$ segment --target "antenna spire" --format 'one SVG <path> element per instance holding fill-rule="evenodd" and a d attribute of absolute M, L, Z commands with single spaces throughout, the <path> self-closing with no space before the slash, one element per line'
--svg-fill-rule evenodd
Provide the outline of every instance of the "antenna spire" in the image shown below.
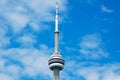
<path fill-rule="evenodd" d="M 58 31 L 58 2 L 56 2 L 56 15 L 55 26 L 55 31 Z"/>
<path fill-rule="evenodd" d="M 58 16 L 58 2 L 56 2 L 56 13 Z"/>

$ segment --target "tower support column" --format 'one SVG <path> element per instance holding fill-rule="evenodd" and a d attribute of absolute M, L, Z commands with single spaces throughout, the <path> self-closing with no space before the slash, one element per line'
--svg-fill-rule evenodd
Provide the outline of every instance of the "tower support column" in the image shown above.
<path fill-rule="evenodd" d="M 55 69 L 54 71 L 53 69 L 53 80 L 59 80 L 59 70 Z"/>
<path fill-rule="evenodd" d="M 58 42 L 59 36 L 59 31 L 55 31 L 54 34 L 55 32 L 55 51 L 54 49 L 56 55 L 57 53 L 58 55 L 59 49 L 59 40 Z"/>

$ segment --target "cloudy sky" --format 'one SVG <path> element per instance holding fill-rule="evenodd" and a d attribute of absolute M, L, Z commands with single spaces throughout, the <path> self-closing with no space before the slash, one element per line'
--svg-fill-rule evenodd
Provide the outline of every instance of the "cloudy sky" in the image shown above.
<path fill-rule="evenodd" d="M 120 23 L 120 11 L 119 6 L 120 0 L 1 0 L 0 3 L 0 80 L 52 80 L 52 71 L 49 70 L 47 61 L 49 60 L 49 56 L 53 54 L 54 42 L 54 31 L 55 9 L 55 2 L 57 1 L 59 4 L 59 16 L 60 46 L 60 52 L 65 60 L 65 67 L 61 74 L 61 80 L 120 80 Z"/>

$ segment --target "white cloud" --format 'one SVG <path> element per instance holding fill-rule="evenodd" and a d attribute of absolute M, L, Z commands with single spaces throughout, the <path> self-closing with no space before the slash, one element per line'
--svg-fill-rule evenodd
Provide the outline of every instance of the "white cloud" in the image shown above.
<path fill-rule="evenodd" d="M 23 35 L 17 38 L 16 41 L 20 43 L 22 47 L 33 47 L 36 42 L 36 38 L 35 35 L 29 34 L 23 34 Z"/>
<path fill-rule="evenodd" d="M 0 72 L 0 79 L 3 80 L 14 80 L 10 75 L 2 74 Z"/>
<path fill-rule="evenodd" d="M 99 37 L 95 34 L 89 34 L 85 36 L 84 36 L 80 45 L 82 48 L 98 48 L 100 45 L 101 41 Z"/>
<path fill-rule="evenodd" d="M 0 24 L 0 48 L 4 48 L 8 45 L 10 44 L 10 38 L 6 36 L 6 34 L 8 30 L 5 26 L 1 26 Z"/>
<path fill-rule="evenodd" d="M 13 80 L 18 79 L 18 76 L 20 72 L 20 67 L 17 65 L 12 64 L 8 66 L 5 65 L 8 63 L 8 60 L 1 58 L 2 56 L 1 54 L 0 61 L 0 79 L 5 80 Z"/>
<path fill-rule="evenodd" d="M 113 10 L 108 8 L 104 5 L 102 5 L 101 8 L 102 11 L 108 13 L 113 13 L 115 11 Z"/>
<path fill-rule="evenodd" d="M 1 53 L 0 54 L 0 72 L 1 76 L 0 74 L 0 79 L 5 80 L 16 80 L 16 79 L 18 80 L 23 76 L 27 75 L 29 77 L 33 77 L 33 78 L 37 76 L 43 75 L 48 76 L 49 79 L 50 75 L 50 71 L 47 66 L 48 66 L 48 62 L 47 62 L 49 58 L 51 51 L 52 53 L 51 49 L 50 49 L 45 45 L 40 45 L 40 48 L 39 49 L 33 48 L 12 48 L 5 50 L 1 49 L 0 52 L 3 52 Z M 44 80 L 44 77 L 43 78 Z"/>
<path fill-rule="evenodd" d="M 6 16 L 8 21 L 9 21 L 13 28 L 14 32 L 18 32 L 19 31 L 25 27 L 29 21 L 29 20 L 28 16 L 18 13 L 14 12 L 8 12 L 10 13 L 5 13 L 5 17 Z"/>
<path fill-rule="evenodd" d="M 77 49 L 72 47 L 65 46 L 65 48 L 68 52 L 77 51 Z"/>
<path fill-rule="evenodd" d="M 120 78 L 120 74 L 116 73 L 115 71 L 120 69 L 120 64 L 108 64 L 103 66 L 97 65 L 98 66 L 95 65 L 87 67 L 84 67 L 78 70 L 78 74 L 84 77 L 85 79 L 86 80 L 119 80 Z"/>
<path fill-rule="evenodd" d="M 103 44 L 101 38 L 96 34 L 89 34 L 85 36 L 84 36 L 81 41 L 80 44 L 80 51 L 79 49 L 80 54 L 84 55 L 86 57 L 84 58 L 93 59 L 97 59 L 102 57 L 106 57 L 108 55 L 106 51 L 104 51 Z"/>
<path fill-rule="evenodd" d="M 68 60 L 66 64 L 64 71 L 63 69 L 64 73 L 63 71 L 62 76 L 63 80 L 65 79 L 70 80 L 119 80 L 120 78 L 120 66 L 119 62 L 113 63 L 107 63 L 103 64 L 96 62 L 83 62 L 72 60 Z"/>
<path fill-rule="evenodd" d="M 86 79 L 84 80 L 99 80 L 99 76 L 98 73 L 93 70 L 85 69 L 87 70 L 82 69 L 84 70 L 80 70 L 79 73 L 81 75 Z M 90 73 L 90 74 L 89 75 L 89 73 Z"/>
<path fill-rule="evenodd" d="M 52 1 L 46 0 L 28 0 L 30 1 L 22 0 L 10 0 L 12 1 L 6 0 L 2 0 L 0 3 L 1 7 L 0 8 L 0 14 L 1 12 L 0 16 L 1 16 L 7 21 L 5 22 L 9 22 L 7 24 L 11 25 L 14 32 L 17 33 L 19 32 L 27 26 L 25 25 L 29 25 L 35 30 L 41 29 L 41 26 L 35 26 L 38 25 L 39 25 L 43 22 L 47 22 L 55 20 L 54 19 L 54 17 L 52 13 L 51 12 L 54 7 L 55 10 L 55 1 L 57 0 L 50 0 Z M 65 6 L 66 0 L 59 0 L 58 3 L 59 1 L 59 6 L 61 11 L 65 10 Z M 35 23 L 37 25 L 32 25 L 31 26 L 31 22 L 32 24 Z"/>

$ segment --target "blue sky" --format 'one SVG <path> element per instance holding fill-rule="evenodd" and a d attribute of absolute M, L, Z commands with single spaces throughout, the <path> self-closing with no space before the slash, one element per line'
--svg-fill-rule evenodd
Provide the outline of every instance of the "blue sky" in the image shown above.
<path fill-rule="evenodd" d="M 49 70 L 47 61 L 48 61 L 50 57 L 53 53 L 54 43 L 54 32 L 55 10 L 55 2 L 57 1 L 59 4 L 59 21 L 60 41 L 60 52 L 65 60 L 65 67 L 63 71 L 61 71 L 61 80 L 120 80 L 120 36 L 119 38 L 120 30 L 120 12 L 119 5 L 120 1 L 118 0 L 61 0 L 6 0 L 2 0 L 0 3 L 0 80 L 52 80 L 52 71 Z"/>

